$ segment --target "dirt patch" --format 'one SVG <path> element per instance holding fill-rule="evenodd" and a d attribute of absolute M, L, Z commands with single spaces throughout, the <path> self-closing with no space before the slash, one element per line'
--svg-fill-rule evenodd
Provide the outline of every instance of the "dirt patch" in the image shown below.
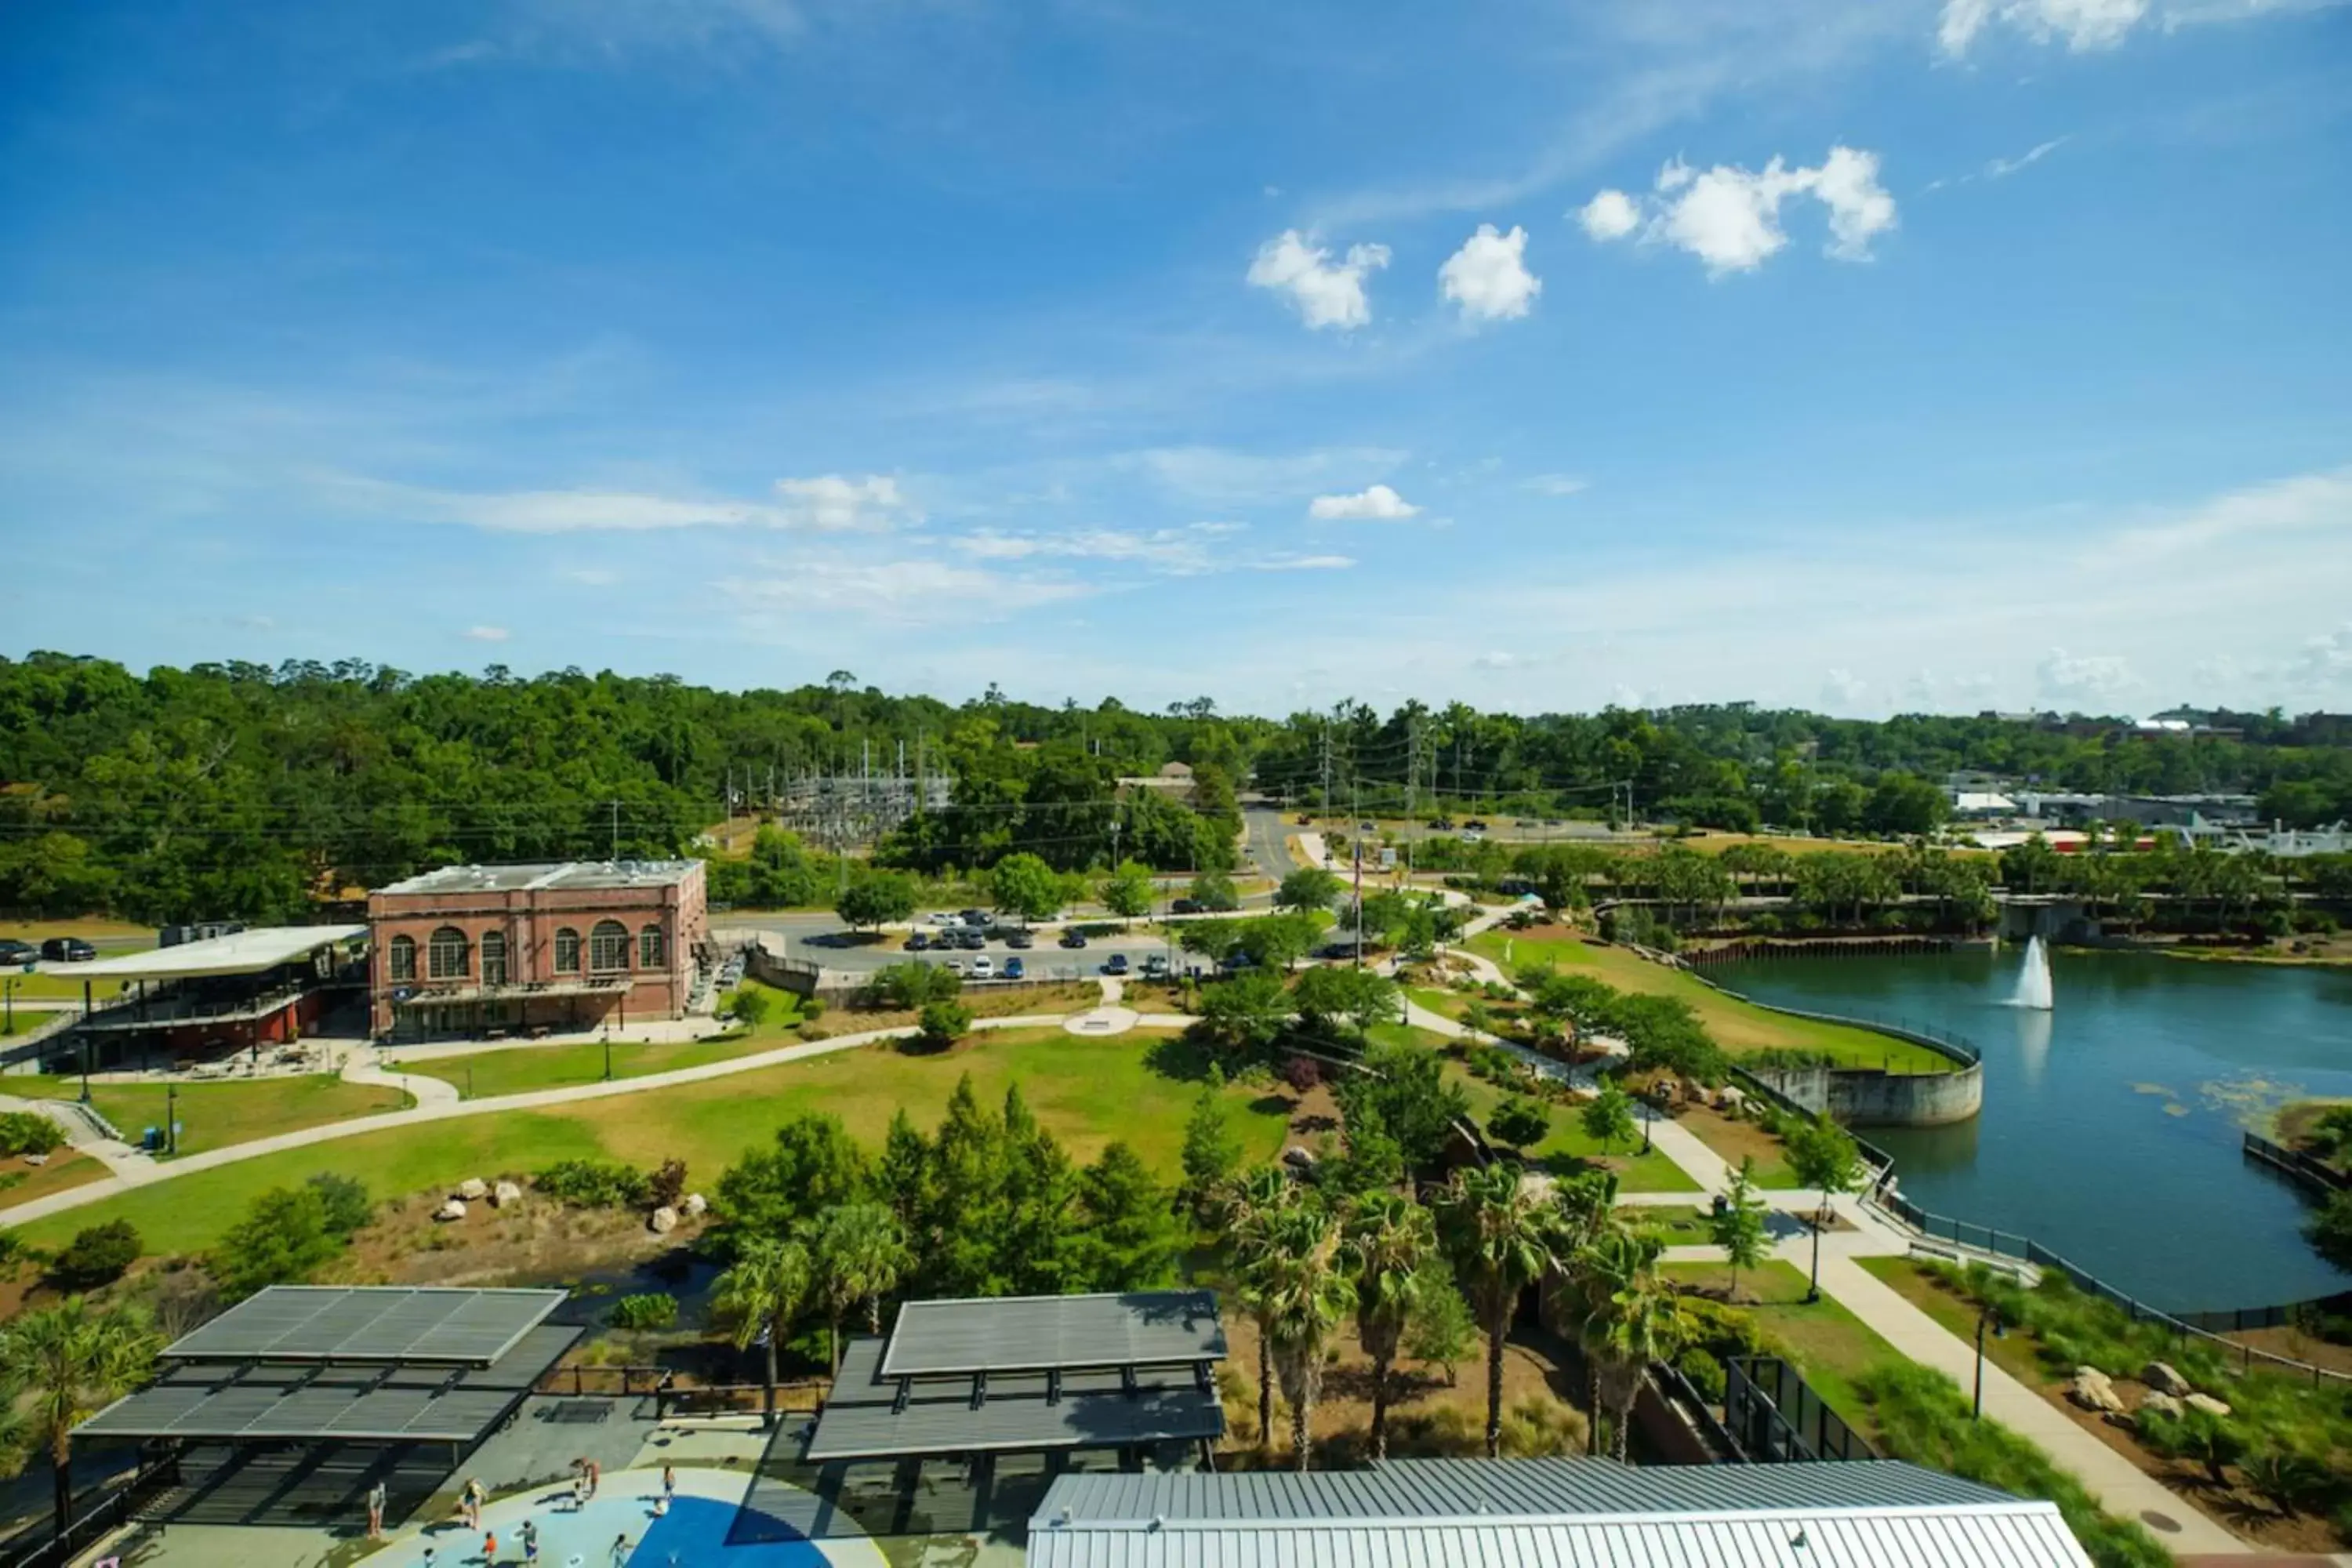
<path fill-rule="evenodd" d="M 1780 1142 L 1759 1124 L 1724 1115 L 1710 1108 L 1694 1104 L 1676 1107 L 1674 1118 L 1736 1169 L 1744 1158 L 1754 1157 L 1759 1181 L 1774 1173 L 1786 1173 L 1785 1153 Z"/>
<path fill-rule="evenodd" d="M 652 1232 L 644 1215 L 629 1210 L 573 1208 L 530 1192 L 518 1204 L 501 1210 L 486 1202 L 470 1204 L 465 1219 L 443 1222 L 431 1218 L 446 1194 L 435 1191 L 381 1205 L 374 1220 L 355 1236 L 352 1247 L 332 1268 L 333 1282 L 413 1285 L 481 1285 L 520 1276 L 562 1279 L 596 1269 L 628 1267 L 691 1241 L 701 1229 L 690 1222 L 664 1236 Z"/>
<path fill-rule="evenodd" d="M 2290 1325 L 2268 1329 L 2240 1331 L 2222 1336 L 2232 1342 L 2247 1345 L 2258 1351 L 2331 1370 L 2352 1374 L 2352 1346 L 2322 1340 Z"/>

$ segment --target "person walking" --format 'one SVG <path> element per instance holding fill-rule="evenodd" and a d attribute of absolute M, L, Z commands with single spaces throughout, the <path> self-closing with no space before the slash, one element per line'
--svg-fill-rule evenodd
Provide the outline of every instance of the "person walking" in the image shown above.
<path fill-rule="evenodd" d="M 520 1528 L 520 1537 L 523 1553 L 523 1560 L 526 1564 L 538 1563 L 539 1557 L 539 1533 L 534 1521 L 526 1519 Z"/>
<path fill-rule="evenodd" d="M 674 1500 L 676 1489 L 676 1477 L 674 1465 L 666 1462 L 663 1468 L 661 1485 L 664 1500 L 668 1501 Z"/>
<path fill-rule="evenodd" d="M 618 1535 L 611 1550 L 611 1568 L 624 1568 L 629 1560 L 631 1544 L 625 1532 Z"/>
<path fill-rule="evenodd" d="M 382 1541 L 383 1518 L 387 1501 L 387 1487 L 380 1477 L 371 1486 L 366 1494 L 368 1519 L 367 1540 Z"/>
<path fill-rule="evenodd" d="M 601 1468 L 598 1462 L 591 1458 L 586 1460 L 587 1496 L 592 1500 L 597 1495 L 601 1479 Z"/>
<path fill-rule="evenodd" d="M 494 1530 L 484 1531 L 483 1551 L 483 1561 L 488 1564 L 496 1564 L 499 1560 L 499 1542 Z"/>

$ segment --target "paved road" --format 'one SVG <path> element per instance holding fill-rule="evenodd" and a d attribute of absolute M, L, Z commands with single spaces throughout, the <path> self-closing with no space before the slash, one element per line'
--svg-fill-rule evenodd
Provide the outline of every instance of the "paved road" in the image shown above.
<path fill-rule="evenodd" d="M 1298 867 L 1284 843 L 1287 834 L 1294 830 L 1291 817 L 1269 807 L 1250 807 L 1244 812 L 1247 855 L 1259 873 L 1278 880 Z"/>
<path fill-rule="evenodd" d="M 1164 934 L 1146 928 L 1090 937 L 1085 949 L 1061 948 L 1056 931 L 1040 930 L 1029 949 L 1014 949 L 1000 936 L 988 940 L 982 948 L 907 952 L 895 932 L 881 941 L 853 937 L 835 919 L 817 916 L 720 917 L 713 934 L 757 931 L 768 938 L 770 950 L 781 956 L 817 963 L 827 971 L 863 974 L 913 958 L 937 963 L 950 956 L 967 962 L 984 953 L 1000 972 L 1008 958 L 1019 956 L 1032 979 L 1096 974 L 1112 952 L 1125 952 L 1133 965 L 1152 953 L 1167 954 L 1170 946 Z M 941 928 L 920 926 L 929 935 Z"/>

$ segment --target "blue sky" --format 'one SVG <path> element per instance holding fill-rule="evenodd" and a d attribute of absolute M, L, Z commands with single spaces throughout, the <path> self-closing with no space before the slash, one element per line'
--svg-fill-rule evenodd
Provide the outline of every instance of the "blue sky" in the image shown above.
<path fill-rule="evenodd" d="M 1258 711 L 1411 695 L 1532 710 L 1741 698 L 1859 714 L 2036 705 L 2143 713 L 2179 700 L 2344 709 L 2352 684 L 2352 7 L 2300 0 L 1471 0 L 1450 5 L 1114 0 L 530 0 L 354 5 L 79 3 L 0 11 L 0 644 L 159 662 L 360 656 L 411 668 L 606 667 L 738 686 L 799 683 L 843 668 L 886 688 L 1155 704 L 1198 694 Z"/>

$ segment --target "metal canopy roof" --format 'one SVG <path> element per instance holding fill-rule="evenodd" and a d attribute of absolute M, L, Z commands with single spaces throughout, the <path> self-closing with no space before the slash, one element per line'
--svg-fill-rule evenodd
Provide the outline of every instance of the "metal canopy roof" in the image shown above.
<path fill-rule="evenodd" d="M 321 947 L 365 936 L 364 925 L 310 925 L 257 929 L 126 955 L 75 963 L 47 964 L 44 972 L 80 980 L 116 979 L 163 981 L 262 973 L 301 958 Z"/>
<path fill-rule="evenodd" d="M 808 1462 L 971 1453 L 1106 1447 L 1215 1438 L 1224 1431 L 1222 1406 L 1204 1366 L 983 1373 L 918 1383 L 882 1373 L 883 1342 L 865 1338 L 846 1346 L 840 1373 L 809 1438 L 803 1458 Z"/>
<path fill-rule="evenodd" d="M 1203 1363 L 1224 1359 L 1226 1345 L 1213 1291 L 1193 1289 L 1048 1297 L 979 1299 L 910 1302 L 901 1307 L 880 1371 L 884 1377 L 912 1377 L 1070 1368 Z"/>
<path fill-rule="evenodd" d="M 1546 1568 L 2089 1568 L 2089 1562 L 2052 1503 L 2016 1502 L 1944 1509 L 1843 1510 L 1829 1509 L 1725 1515 L 1584 1515 L 1547 1521 L 1441 1520 L 1381 1522 L 1322 1521 L 1137 1523 L 1063 1526 L 1039 1521 L 1028 1536 L 1027 1568 L 1475 1568 L 1537 1564 Z"/>
<path fill-rule="evenodd" d="M 566 1298 L 561 1290 L 313 1287 L 277 1286 L 266 1289 L 171 1345 L 162 1354 L 166 1361 L 406 1363 L 488 1367 L 499 1362 Z"/>
<path fill-rule="evenodd" d="M 278 1441 L 476 1442 L 488 1434 L 580 1336 L 581 1330 L 560 1327 L 530 1327 L 493 1366 L 458 1369 L 438 1366 L 325 1363 L 307 1365 L 202 1363 L 172 1367 L 154 1384 L 122 1398 L 76 1429 L 77 1438 L 175 1438 L 192 1441 Z"/>
<path fill-rule="evenodd" d="M 1287 1520 L 1419 1520 L 1465 1515 L 1536 1517 L 1578 1514 L 1709 1513 L 1783 1509 L 1951 1507 L 2015 1502 L 2005 1492 L 1896 1460 L 1748 1465 L 1630 1467 L 1598 1458 L 1389 1460 L 1360 1471 L 1108 1474 L 1073 1475 L 1059 1479 L 1039 1509 L 1039 1520 L 1061 1518 L 1065 1510 L 1079 1522 L 1127 1522 L 1160 1518 L 1212 1521 Z"/>

